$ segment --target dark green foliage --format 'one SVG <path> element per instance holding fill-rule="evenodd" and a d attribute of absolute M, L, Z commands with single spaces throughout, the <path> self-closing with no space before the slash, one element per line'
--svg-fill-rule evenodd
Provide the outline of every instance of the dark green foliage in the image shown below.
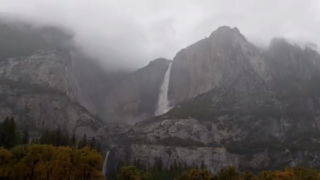
<path fill-rule="evenodd" d="M 1 146 L 8 149 L 13 147 L 19 143 L 20 139 L 18 132 L 16 130 L 16 126 L 15 121 L 13 117 L 9 118 L 6 118 L 0 125 L 0 146 Z"/>
<path fill-rule="evenodd" d="M 39 144 L 40 140 L 36 138 L 34 138 L 31 140 L 31 144 Z"/>
<path fill-rule="evenodd" d="M 92 137 L 90 142 L 89 145 L 92 149 L 96 149 L 96 145 L 97 146 L 95 137 Z"/>
<path fill-rule="evenodd" d="M 46 130 L 44 134 L 40 137 L 39 142 L 41 144 L 49 144 L 55 146 L 72 146 L 72 141 L 68 134 L 64 134 L 59 126 L 56 130 Z"/>
<path fill-rule="evenodd" d="M 29 132 L 27 129 L 23 131 L 22 140 L 22 144 L 28 144 L 29 142 Z"/>
<path fill-rule="evenodd" d="M 120 160 L 118 164 L 118 168 L 117 172 L 113 173 L 113 175 L 110 179 L 116 179 L 114 174 L 119 174 L 120 172 L 121 167 L 129 166 L 133 166 L 137 168 L 139 170 L 143 172 L 149 172 L 151 176 L 151 180 L 172 180 L 178 177 L 183 172 L 192 168 L 185 163 L 183 165 L 175 160 L 169 167 L 170 168 L 165 168 L 161 157 L 155 157 L 154 162 L 155 163 L 151 166 L 147 164 L 145 164 L 139 159 L 135 159 L 132 164 L 128 162 L 121 161 Z"/>
<path fill-rule="evenodd" d="M 76 144 L 76 138 L 74 133 L 71 140 L 72 144 L 72 146 L 74 146 L 75 148 Z"/>
<path fill-rule="evenodd" d="M 86 134 L 84 134 L 78 145 L 78 147 L 79 149 L 84 147 L 87 146 L 87 139 Z"/>
<path fill-rule="evenodd" d="M 97 150 L 96 148 L 97 152 L 101 152 L 101 146 L 99 140 L 97 144 Z"/>
<path fill-rule="evenodd" d="M 224 168 L 220 170 L 217 174 L 218 179 L 221 180 L 230 180 L 234 179 L 236 179 L 234 178 L 239 176 L 239 172 L 238 172 L 232 167 L 226 167 L 228 168 Z"/>
<path fill-rule="evenodd" d="M 203 160 L 201 163 L 201 169 L 205 169 L 206 168 Z"/>
<path fill-rule="evenodd" d="M 24 130 L 20 136 L 20 133 L 16 131 L 16 126 L 14 118 L 12 117 L 8 118 L 8 116 L 4 121 L 0 123 L 0 146 L 5 147 L 3 148 L 9 149 L 17 145 L 22 144 L 30 144 L 28 143 L 35 144 L 46 144 L 56 146 L 56 147 L 61 146 L 68 146 L 75 147 L 76 141 L 75 133 L 71 138 L 67 133 L 63 133 L 67 131 L 63 130 L 62 130 L 60 126 L 55 130 L 45 130 L 43 134 L 42 134 L 40 138 L 32 138 L 30 142 L 29 132 L 27 128 Z M 88 145 L 89 146 L 93 149 L 96 149 L 99 153 L 100 151 L 100 142 L 95 139 L 97 138 L 93 137 L 92 137 L 90 142 L 88 144 L 86 135 L 84 135 L 80 142 L 78 147 L 80 148 L 84 147 Z"/>
<path fill-rule="evenodd" d="M 212 174 L 205 168 L 197 169 L 197 165 L 193 162 L 191 167 L 186 164 L 182 165 L 175 160 L 168 168 L 164 168 L 161 158 L 155 158 L 155 162 L 152 167 L 148 166 L 143 166 L 143 162 L 141 160 L 137 159 L 134 160 L 133 164 L 126 162 L 120 161 L 118 164 L 118 169 L 111 178 L 113 180 L 118 180 L 120 176 L 125 177 L 122 175 L 128 175 L 130 174 L 135 176 L 124 176 L 128 179 L 125 180 L 136 179 L 143 179 L 141 175 L 144 174 L 149 174 L 149 179 L 152 180 L 281 180 L 318 180 L 320 176 L 320 171 L 316 169 L 308 169 L 300 167 L 288 168 L 283 169 L 285 170 L 267 171 L 261 171 L 258 176 L 250 172 L 241 172 L 232 167 L 226 167 L 219 170 L 216 174 Z M 204 163 L 200 166 L 203 167 Z"/>
<path fill-rule="evenodd" d="M 121 168 L 119 173 L 116 178 L 118 180 L 150 180 L 151 178 L 151 177 L 150 173 L 144 172 L 140 170 L 139 170 L 134 166 L 126 166 Z"/>

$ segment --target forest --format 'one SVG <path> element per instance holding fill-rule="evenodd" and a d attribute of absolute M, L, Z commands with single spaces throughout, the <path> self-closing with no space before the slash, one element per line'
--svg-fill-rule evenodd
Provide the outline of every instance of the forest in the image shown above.
<path fill-rule="evenodd" d="M 63 133 L 60 127 L 55 130 L 45 130 L 39 138 L 29 138 L 29 133 L 27 129 L 21 132 L 17 131 L 14 118 L 6 118 L 0 125 L 0 180 L 104 180 L 102 173 L 102 159 L 100 151 L 100 143 L 93 138 L 88 140 L 85 134 L 79 141 L 76 141 L 75 135 L 69 136 Z M 320 180 L 320 174 L 319 170 L 300 167 L 288 167 L 283 170 L 273 171 L 263 171 L 257 174 L 246 172 L 241 172 L 232 167 L 226 167 L 214 174 L 210 173 L 206 168 L 203 161 L 199 167 L 195 164 L 189 165 L 175 161 L 167 168 L 164 167 L 162 159 L 156 157 L 153 165 L 143 164 L 138 158 L 131 162 L 119 161 L 116 165 L 117 171 L 111 174 L 108 180 Z"/>
<path fill-rule="evenodd" d="M 146 166 L 142 164 L 137 160 L 134 161 L 133 165 L 127 165 L 119 164 L 118 171 L 110 178 L 113 180 L 320 180 L 320 171 L 316 169 L 312 169 L 300 167 L 288 167 L 283 170 L 271 171 L 261 171 L 260 173 L 256 174 L 247 171 L 241 172 L 232 167 L 227 167 L 223 168 L 215 174 L 210 173 L 205 167 L 202 162 L 200 167 L 195 166 L 197 165 L 187 166 L 186 164 L 182 165 L 179 163 L 175 162 L 171 165 L 169 169 L 163 168 L 160 160 L 158 159 L 155 163 L 150 169 L 146 169 Z"/>
<path fill-rule="evenodd" d="M 29 133 L 27 129 L 22 132 L 18 132 L 16 126 L 14 118 L 6 118 L 0 125 L 0 180 L 60 180 L 103 180 L 104 178 L 101 172 L 102 166 L 102 162 L 101 155 L 99 151 L 100 147 L 100 143 L 93 138 L 88 142 L 86 135 L 76 144 L 76 139 L 74 134 L 71 138 L 63 132 L 59 126 L 56 130 L 45 130 L 39 138 L 29 138 Z"/>

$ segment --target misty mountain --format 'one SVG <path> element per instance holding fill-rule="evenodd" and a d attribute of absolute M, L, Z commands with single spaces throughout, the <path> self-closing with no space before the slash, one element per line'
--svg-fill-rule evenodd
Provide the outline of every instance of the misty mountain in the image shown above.
<path fill-rule="evenodd" d="M 20 127 L 26 126 L 36 131 L 47 128 L 53 129 L 60 125 L 70 133 L 76 132 L 80 136 L 86 132 L 88 137 L 96 135 L 99 128 L 104 132 L 102 128 L 106 123 L 115 122 L 133 122 L 154 116 L 155 110 L 163 77 L 170 61 L 162 58 L 152 61 L 145 67 L 134 72 L 124 71 L 106 70 L 100 62 L 89 57 L 74 44 L 73 33 L 59 27 L 43 26 L 34 26 L 27 22 L 14 19 L 6 19 L 0 18 L 0 47 L 0 76 L 2 88 L 1 117 L 14 116 Z"/>
<path fill-rule="evenodd" d="M 276 169 L 288 166 L 301 165 L 309 167 L 320 167 L 318 151 L 319 147 L 320 87 L 320 55 L 310 48 L 304 48 L 291 44 L 284 39 L 276 38 L 272 40 L 267 50 L 257 48 L 247 41 L 237 28 L 220 27 L 208 37 L 179 51 L 173 61 L 171 72 L 169 91 L 169 99 L 174 108 L 164 115 L 135 124 L 128 133 L 128 138 L 118 148 L 120 156 L 128 155 L 132 160 L 138 158 L 145 163 L 153 163 L 153 157 L 161 157 L 164 165 L 168 166 L 175 161 L 191 165 L 194 161 L 199 167 L 202 161 L 210 171 L 217 172 L 221 167 L 232 166 L 246 170 Z"/>
<path fill-rule="evenodd" d="M 78 137 L 86 133 L 88 137 L 97 136 L 102 142 L 104 150 L 111 149 L 115 156 L 131 161 L 138 158 L 146 164 L 152 164 L 155 157 L 161 157 L 165 167 L 174 162 L 200 165 L 202 161 L 210 171 L 215 172 L 221 168 L 230 165 L 243 169 L 269 169 L 295 165 L 301 165 L 320 168 L 318 148 L 319 137 L 320 91 L 320 54 L 314 50 L 315 45 L 310 45 L 303 48 L 280 38 L 273 39 L 267 49 L 260 49 L 252 44 L 240 33 L 239 29 L 225 26 L 219 28 L 207 37 L 179 51 L 172 61 L 164 58 L 155 59 L 145 66 L 133 72 L 105 70 L 102 64 L 88 57 L 73 43 L 73 34 L 58 27 L 35 27 L 26 23 L 1 21 L 0 26 L 0 109 L 1 119 L 14 115 L 19 128 L 29 127 L 34 134 L 44 129 L 60 126 L 69 133 L 75 132 Z M 154 117 L 158 103 L 161 86 L 170 63 L 171 67 L 169 81 L 168 101 L 173 108 L 168 113 Z"/>
<path fill-rule="evenodd" d="M 72 45 L 72 35 L 56 27 L 34 27 L 29 24 L 16 21 L 1 21 L 0 26 L 0 52 L 1 106 L 1 120 L 8 116 L 14 116 L 17 121 L 18 127 L 23 128 L 29 128 L 34 134 L 46 128 L 52 129 L 59 126 L 71 134 L 75 132 L 77 136 L 82 136 L 85 132 L 90 137 L 95 136 L 102 123 L 97 116 L 97 106 L 91 98 L 85 88 L 81 87 L 82 81 L 77 75 L 76 70 L 81 62 L 76 60 L 76 51 Z M 96 66 L 87 66 L 88 70 Z M 99 72 L 97 67 L 95 72 Z"/>

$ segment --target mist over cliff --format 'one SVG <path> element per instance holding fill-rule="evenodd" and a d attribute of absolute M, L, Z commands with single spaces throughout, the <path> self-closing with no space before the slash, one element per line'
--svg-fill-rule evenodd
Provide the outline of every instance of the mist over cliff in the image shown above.
<path fill-rule="evenodd" d="M 175 162 L 200 165 L 202 163 L 213 173 L 224 167 L 231 166 L 246 170 L 250 169 L 257 170 L 299 165 L 319 168 L 320 106 L 320 58 L 319 51 L 318 1 L 297 1 L 293 4 L 287 1 L 269 3 L 265 0 L 260 6 L 250 1 L 236 2 L 230 7 L 221 1 L 192 1 L 185 3 L 179 0 L 171 3 L 139 0 L 142 4 L 122 0 L 116 3 L 109 1 L 97 1 L 90 3 L 83 1 L 40 1 L 36 0 L 15 4 L 11 1 L 0 0 L 6 5 L 0 7 L 0 120 L 8 116 L 15 117 L 18 128 L 29 127 L 34 137 L 45 129 L 60 127 L 68 134 L 74 134 L 78 137 L 97 138 L 104 152 L 112 152 L 110 158 L 115 162 L 121 159 L 130 163 L 137 159 L 146 164 L 154 164 L 154 157 L 161 157 L 165 168 Z M 283 15 L 283 7 L 287 8 L 288 16 Z M 235 15 L 239 15 L 249 20 L 239 20 Z"/>
<path fill-rule="evenodd" d="M 92 1 L 82 0 L 44 0 L 1 0 L 0 13 L 6 16 L 13 16 L 22 18 L 38 26 L 47 25 L 62 27 L 72 32 L 74 41 L 86 54 L 102 63 L 103 67 L 110 70 L 117 69 L 126 69 L 135 70 L 148 64 L 150 60 L 160 57 L 173 59 L 177 52 L 183 48 L 207 36 L 218 27 L 226 25 L 232 27 L 238 27 L 250 42 L 266 48 L 273 37 L 283 37 L 299 42 L 320 44 L 319 39 L 319 10 L 320 6 L 318 0 L 302 0 L 264 1 L 257 1 L 245 0 L 240 2 L 232 0 L 231 1 L 217 0 L 212 1 L 208 0 L 189 0 L 186 4 L 184 0 L 165 1 L 143 0 L 132 1 L 124 0 L 115 1 L 109 0 L 96 0 Z"/>

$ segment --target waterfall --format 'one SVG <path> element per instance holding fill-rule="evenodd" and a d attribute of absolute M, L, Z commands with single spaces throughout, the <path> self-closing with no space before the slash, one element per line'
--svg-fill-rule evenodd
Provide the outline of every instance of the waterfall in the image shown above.
<path fill-rule="evenodd" d="M 105 180 L 107 180 L 106 174 L 107 162 L 110 151 L 109 150 L 106 154 L 103 164 L 102 171 L 102 173 L 105 178 Z"/>
<path fill-rule="evenodd" d="M 168 98 L 168 93 L 169 85 L 170 75 L 171 67 L 172 63 L 171 62 L 165 74 L 163 82 L 161 86 L 157 108 L 155 113 L 156 117 L 157 115 L 161 115 L 169 111 L 170 110 Z"/>

